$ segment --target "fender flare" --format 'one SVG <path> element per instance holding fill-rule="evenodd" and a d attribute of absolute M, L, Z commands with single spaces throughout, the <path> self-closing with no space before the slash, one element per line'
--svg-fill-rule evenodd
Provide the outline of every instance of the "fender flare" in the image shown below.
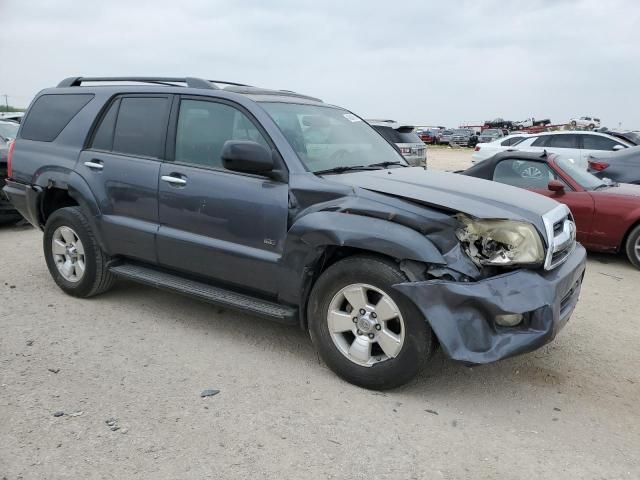
<path fill-rule="evenodd" d="M 401 260 L 412 260 L 425 263 L 446 265 L 446 261 L 442 254 L 428 238 L 417 231 L 403 225 L 386 220 L 365 216 L 332 211 L 322 211 L 308 214 L 296 221 L 289 231 L 285 245 L 282 264 L 283 282 L 279 297 L 282 302 L 299 305 L 301 326 L 305 327 L 306 319 L 305 311 L 307 298 L 317 274 L 317 267 L 328 247 L 352 247 Z"/>

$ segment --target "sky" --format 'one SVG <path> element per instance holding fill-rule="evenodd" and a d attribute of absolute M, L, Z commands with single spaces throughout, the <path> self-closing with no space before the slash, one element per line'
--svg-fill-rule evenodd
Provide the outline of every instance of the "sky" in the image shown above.
<path fill-rule="evenodd" d="M 561 123 L 582 115 L 601 117 L 605 126 L 640 129 L 638 90 L 640 82 L 640 2 L 636 0 L 532 0 L 522 1 L 336 0 L 180 0 L 122 0 L 96 1 L 58 0 L 0 0 L 0 95 L 8 95 L 10 104 L 25 107 L 37 92 L 70 76 L 118 76 L 129 75 L 190 76 L 239 82 L 268 88 L 287 89 L 322 98 L 325 102 L 345 107 L 365 118 L 391 118 L 405 124 L 454 126 L 497 118 L 520 120 L 533 116 Z"/>

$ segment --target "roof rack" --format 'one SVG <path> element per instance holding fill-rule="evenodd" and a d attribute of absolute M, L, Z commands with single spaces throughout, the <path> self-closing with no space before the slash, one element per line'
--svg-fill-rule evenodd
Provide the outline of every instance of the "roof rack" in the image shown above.
<path fill-rule="evenodd" d="M 59 88 L 80 86 L 84 83 L 89 82 L 131 82 L 148 83 L 169 86 L 177 86 L 173 83 L 183 83 L 190 88 L 213 89 L 219 89 L 216 83 L 229 85 L 246 87 L 248 85 L 232 82 L 213 80 L 209 80 L 193 77 L 70 77 L 61 81 L 57 86 Z"/>
<path fill-rule="evenodd" d="M 128 82 L 143 83 L 167 86 L 179 86 L 175 84 L 186 84 L 187 87 L 194 88 L 216 90 L 221 88 L 215 84 L 228 85 L 223 89 L 237 93 L 258 95 L 263 94 L 277 95 L 302 98 L 314 101 L 322 102 L 322 100 L 311 96 L 300 94 L 287 90 L 270 90 L 235 82 L 215 80 L 209 80 L 193 77 L 70 77 L 61 81 L 57 86 L 58 88 L 75 87 L 80 86 L 84 83 L 105 82 Z"/>

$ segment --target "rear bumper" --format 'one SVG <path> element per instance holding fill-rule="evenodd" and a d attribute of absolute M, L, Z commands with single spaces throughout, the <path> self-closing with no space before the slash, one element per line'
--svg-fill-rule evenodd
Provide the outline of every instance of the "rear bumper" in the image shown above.
<path fill-rule="evenodd" d="M 550 342 L 568 321 L 577 303 L 586 266 L 586 250 L 578 244 L 575 250 L 562 265 L 551 271 L 518 270 L 477 282 L 464 283 L 438 280 L 398 284 L 394 287 L 409 298 L 422 312 L 436 334 L 445 353 L 453 359 L 474 363 L 486 363 L 532 351 Z M 526 319 L 517 327 L 501 327 L 494 322 L 496 315 L 513 314 L 523 314 Z"/>
<path fill-rule="evenodd" d="M 2 190 L 11 206 L 18 212 L 28 221 L 34 226 L 39 227 L 39 216 L 37 204 L 37 197 L 41 191 L 40 187 L 28 185 L 10 180 L 6 180 L 6 184 Z"/>

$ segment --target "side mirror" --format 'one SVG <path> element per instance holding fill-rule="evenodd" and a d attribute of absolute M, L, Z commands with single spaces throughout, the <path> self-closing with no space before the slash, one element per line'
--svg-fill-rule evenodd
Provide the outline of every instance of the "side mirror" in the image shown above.
<path fill-rule="evenodd" d="M 553 192 L 555 192 L 559 194 L 563 194 L 565 190 L 564 184 L 561 182 L 557 180 L 550 180 L 548 184 L 548 189 Z"/>
<path fill-rule="evenodd" d="M 617 144 L 619 145 L 615 145 L 613 148 L 614 151 L 618 151 L 624 149 L 625 147 L 621 145 Z"/>
<path fill-rule="evenodd" d="M 274 160 L 271 152 L 261 145 L 252 141 L 229 140 L 224 143 L 221 155 L 224 167 L 228 170 L 247 173 L 263 174 L 274 170 Z"/>

